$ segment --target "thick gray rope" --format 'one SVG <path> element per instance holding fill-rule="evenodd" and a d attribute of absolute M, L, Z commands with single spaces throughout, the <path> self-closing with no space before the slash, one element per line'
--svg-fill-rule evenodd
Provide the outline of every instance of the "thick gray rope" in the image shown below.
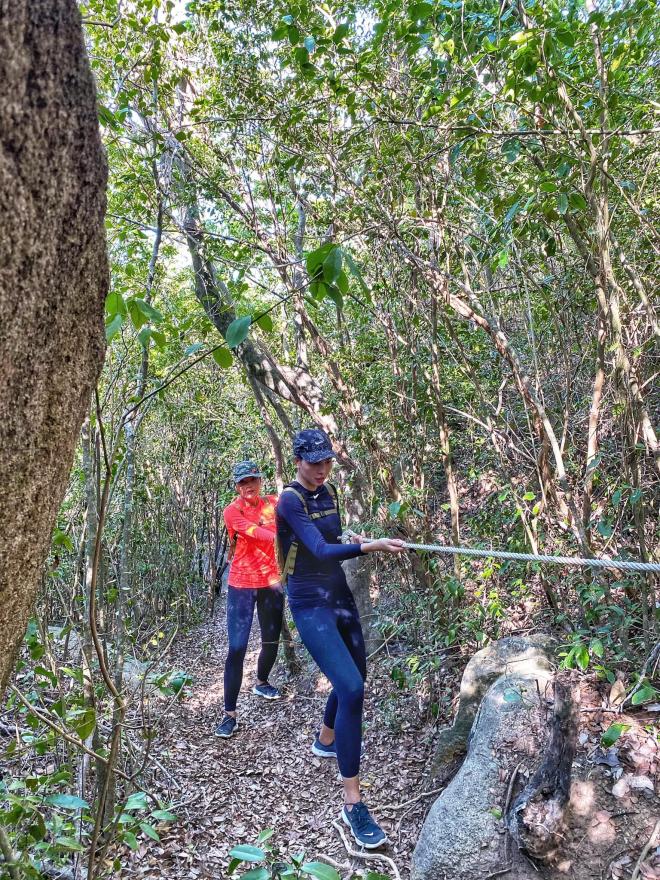
<path fill-rule="evenodd" d="M 450 555 L 462 555 L 486 558 L 493 558 L 540 562 L 547 564 L 559 564 L 580 567 L 603 568 L 644 572 L 651 572 L 660 573 L 660 563 L 647 563 L 628 560 L 617 560 L 606 557 L 598 558 L 586 558 L 520 553 L 504 551 L 476 549 L 435 544 L 418 544 L 403 542 L 406 549 Z M 347 542 L 358 534 L 347 528 L 341 538 L 342 542 Z"/>

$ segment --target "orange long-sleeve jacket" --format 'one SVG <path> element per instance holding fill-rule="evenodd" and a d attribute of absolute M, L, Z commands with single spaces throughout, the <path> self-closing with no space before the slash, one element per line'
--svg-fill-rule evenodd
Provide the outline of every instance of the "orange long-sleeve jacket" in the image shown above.
<path fill-rule="evenodd" d="M 259 496 L 257 504 L 253 505 L 239 497 L 226 507 L 223 514 L 230 540 L 236 539 L 234 554 L 230 566 L 228 584 L 233 587 L 250 589 L 270 587 L 280 582 L 280 575 L 275 556 L 275 496 Z"/>

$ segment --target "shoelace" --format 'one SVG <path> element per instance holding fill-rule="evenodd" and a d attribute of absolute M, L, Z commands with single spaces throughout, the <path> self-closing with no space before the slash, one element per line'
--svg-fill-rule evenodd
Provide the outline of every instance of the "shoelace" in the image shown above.
<path fill-rule="evenodd" d="M 368 830 L 373 831 L 373 827 L 374 823 L 366 805 L 360 801 L 354 805 L 350 815 L 355 817 L 354 824 L 359 832 L 368 831 Z"/>

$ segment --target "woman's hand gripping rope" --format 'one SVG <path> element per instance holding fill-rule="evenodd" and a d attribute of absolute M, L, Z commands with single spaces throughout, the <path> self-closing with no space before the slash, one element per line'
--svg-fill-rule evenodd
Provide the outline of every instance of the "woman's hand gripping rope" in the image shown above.
<path fill-rule="evenodd" d="M 349 543 L 360 544 L 363 553 L 380 552 L 384 552 L 392 554 L 397 554 L 403 552 L 407 549 L 405 542 L 399 539 L 394 539 L 386 538 L 376 539 L 368 538 L 361 534 L 357 534 L 347 529 L 340 537 L 341 543 Z"/>

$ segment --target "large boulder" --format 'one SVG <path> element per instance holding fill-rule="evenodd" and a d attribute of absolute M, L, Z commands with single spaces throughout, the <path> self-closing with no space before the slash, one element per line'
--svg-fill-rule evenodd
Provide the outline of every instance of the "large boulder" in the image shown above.
<path fill-rule="evenodd" d="M 490 686 L 502 675 L 524 673 L 528 669 L 536 669 L 540 666 L 547 671 L 552 668 L 552 639 L 543 633 L 534 635 L 507 637 L 494 642 L 474 654 L 465 668 L 460 687 L 459 704 L 454 723 L 439 734 L 432 769 L 435 776 L 441 776 L 446 767 L 465 754 L 469 735 L 482 700 Z"/>
<path fill-rule="evenodd" d="M 451 760 L 467 744 L 467 755 L 460 769 L 429 811 L 413 856 L 412 880 L 484 880 L 509 865 L 506 877 L 521 880 L 535 876 L 534 870 L 507 838 L 504 819 L 515 776 L 540 763 L 546 740 L 546 697 L 552 678 L 550 643 L 546 638 L 522 639 L 503 639 L 475 655 L 466 669 L 461 690 L 461 704 L 454 724 L 441 739 L 445 760 Z"/>

